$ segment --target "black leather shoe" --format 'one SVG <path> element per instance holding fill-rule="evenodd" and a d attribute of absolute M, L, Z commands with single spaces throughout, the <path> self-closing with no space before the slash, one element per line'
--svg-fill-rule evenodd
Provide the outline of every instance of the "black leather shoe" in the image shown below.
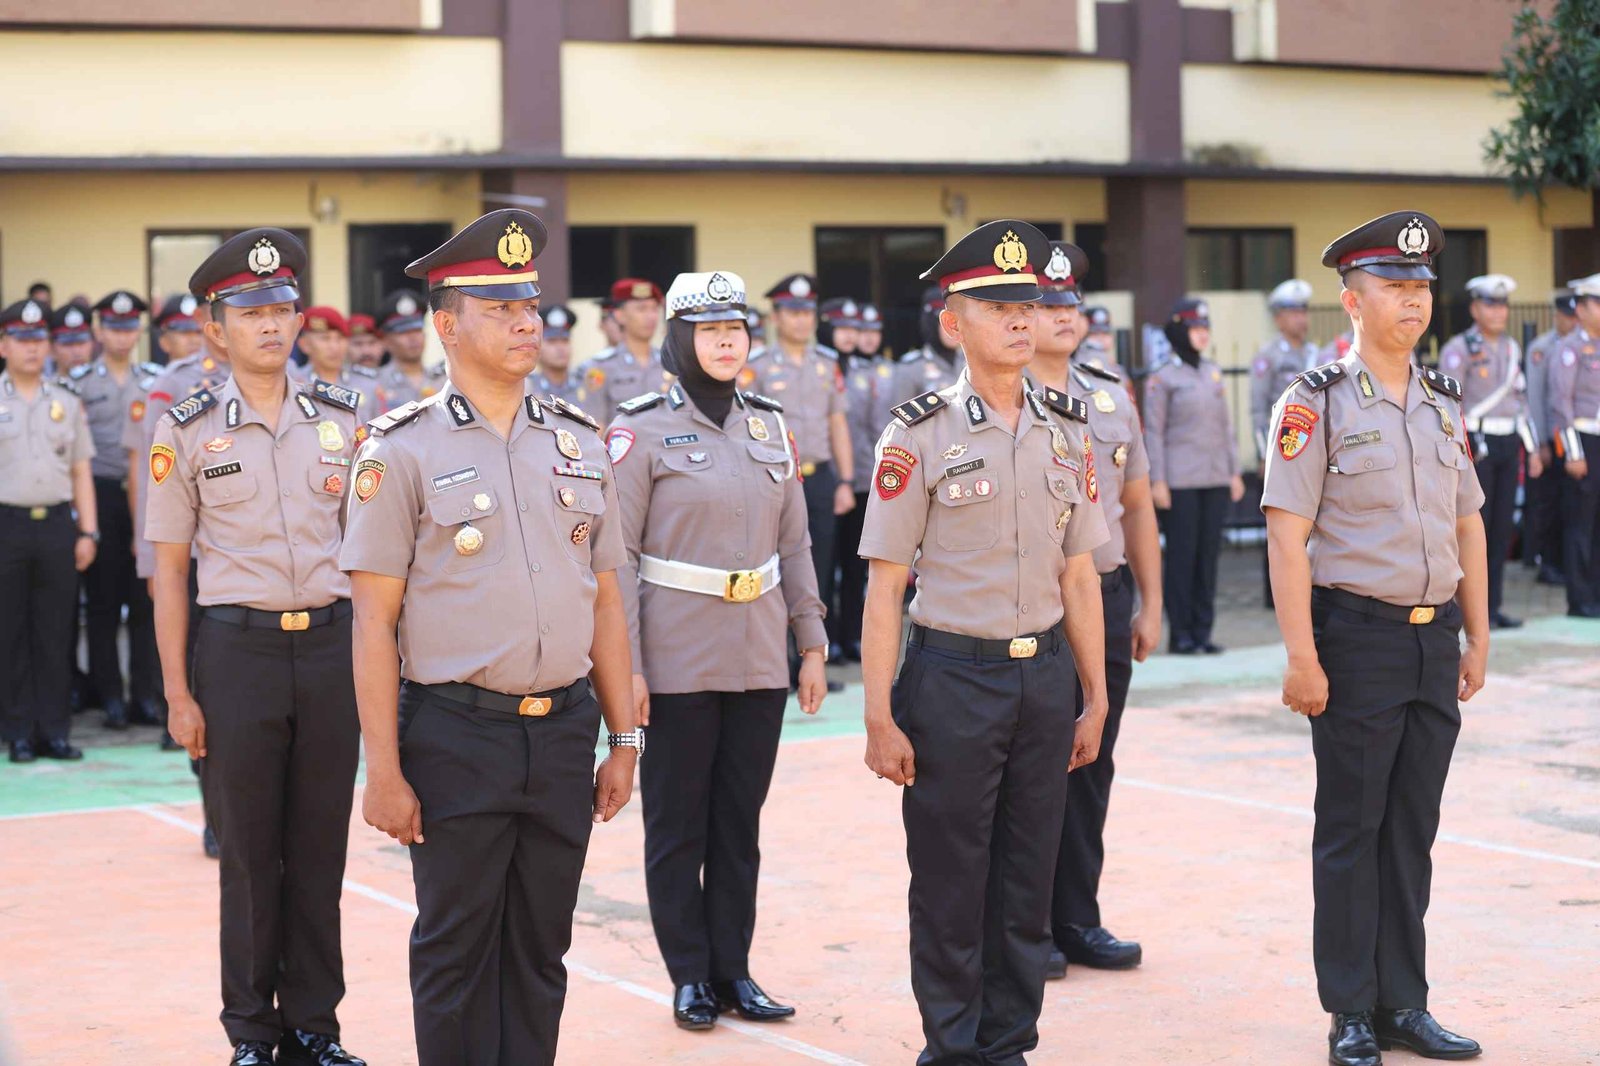
<path fill-rule="evenodd" d="M 37 754 L 31 740 L 11 740 L 9 747 L 9 761 L 13 763 L 31 763 L 36 760 Z"/>
<path fill-rule="evenodd" d="M 342 1047 L 337 1041 L 327 1035 L 310 1033 L 296 1029 L 282 1037 L 279 1044 L 277 1063 L 281 1066 L 366 1066 L 365 1060 L 355 1056 Z"/>
<path fill-rule="evenodd" d="M 1200 645 L 1200 650 L 1207 655 L 1213 655 L 1220 654 L 1225 651 L 1225 648 L 1210 641 L 1206 641 Z"/>
<path fill-rule="evenodd" d="M 712 985 L 706 982 L 677 986 L 674 997 L 674 1019 L 679 1028 L 692 1031 L 701 1031 L 713 1028 L 720 1012 Z"/>
<path fill-rule="evenodd" d="M 38 755 L 43 758 L 66 761 L 74 761 L 83 759 L 83 752 L 65 740 L 51 740 L 43 743 L 38 750 Z"/>
<path fill-rule="evenodd" d="M 1097 969 L 1119 970 L 1136 967 L 1142 962 L 1142 949 L 1139 943 L 1120 941 L 1102 926 L 1085 928 L 1067 925 L 1060 928 L 1056 938 L 1057 946 L 1069 961 Z"/>
<path fill-rule="evenodd" d="M 1423 1009 L 1407 1009 L 1391 1010 L 1380 1008 L 1373 1013 L 1373 1029 L 1379 1047 L 1384 1050 L 1400 1047 L 1426 1058 L 1454 1060 L 1472 1058 L 1481 1054 L 1481 1046 L 1475 1041 L 1443 1029 L 1428 1011 Z"/>
<path fill-rule="evenodd" d="M 1058 980 L 1066 977 L 1068 969 L 1068 961 L 1064 953 L 1058 948 L 1052 945 L 1049 955 L 1045 972 L 1045 980 Z"/>
<path fill-rule="evenodd" d="M 844 683 L 830 678 L 826 684 L 827 692 L 832 693 L 842 692 L 844 688 Z"/>
<path fill-rule="evenodd" d="M 774 1002 L 753 980 L 745 979 L 712 983 L 712 988 L 719 1006 L 724 1010 L 735 1010 L 744 1019 L 755 1022 L 768 1022 L 786 1019 L 795 1015 L 795 1008 Z"/>
<path fill-rule="evenodd" d="M 145 697 L 134 701 L 130 707 L 128 717 L 131 724 L 136 725 L 161 725 L 164 719 L 160 701 L 152 697 Z"/>
<path fill-rule="evenodd" d="M 123 700 L 116 698 L 104 700 L 104 726 L 108 729 L 118 731 L 125 730 L 129 724 L 129 719 L 126 705 Z"/>
<path fill-rule="evenodd" d="M 1371 1012 L 1334 1013 L 1329 1035 L 1329 1062 L 1334 1066 L 1380 1066 L 1382 1058 L 1373 1029 Z"/>
<path fill-rule="evenodd" d="M 1192 655 L 1199 654 L 1201 650 L 1200 646 L 1192 640 L 1185 638 L 1172 640 L 1169 647 L 1169 653 L 1176 655 Z"/>
<path fill-rule="evenodd" d="M 1523 621 L 1507 615 L 1501 612 L 1496 612 L 1491 615 L 1490 621 L 1491 629 L 1510 629 L 1519 628 L 1523 625 Z"/>
<path fill-rule="evenodd" d="M 211 827 L 206 825 L 203 832 L 203 850 L 206 857 L 217 860 L 220 856 L 220 848 L 216 837 Z"/>
<path fill-rule="evenodd" d="M 229 1066 L 273 1066 L 273 1049 L 269 1043 L 258 1041 L 243 1041 L 234 1046 L 234 1050 Z"/>

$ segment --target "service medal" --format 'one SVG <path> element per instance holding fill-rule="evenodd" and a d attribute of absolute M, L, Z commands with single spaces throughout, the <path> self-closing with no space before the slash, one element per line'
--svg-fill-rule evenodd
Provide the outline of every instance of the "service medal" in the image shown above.
<path fill-rule="evenodd" d="M 463 556 L 469 556 L 477 554 L 482 549 L 484 541 L 483 533 L 469 524 L 462 527 L 456 534 L 454 538 L 454 546 L 457 553 Z"/>

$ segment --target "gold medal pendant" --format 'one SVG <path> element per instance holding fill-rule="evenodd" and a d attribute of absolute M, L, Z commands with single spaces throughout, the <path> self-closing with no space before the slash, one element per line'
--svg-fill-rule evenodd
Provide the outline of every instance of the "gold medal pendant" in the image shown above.
<path fill-rule="evenodd" d="M 571 460 L 578 460 L 582 458 L 582 452 L 578 441 L 574 434 L 564 429 L 557 429 L 555 432 L 558 449 L 562 455 Z"/>
<path fill-rule="evenodd" d="M 53 421 L 58 423 L 63 421 L 65 416 L 65 409 L 59 401 L 52 400 L 49 409 L 49 418 Z"/>
<path fill-rule="evenodd" d="M 324 420 L 318 424 L 317 429 L 320 447 L 325 451 L 334 452 L 343 450 L 345 446 L 345 441 L 337 424 L 330 420 Z"/>
<path fill-rule="evenodd" d="M 770 433 L 764 421 L 759 417 L 752 415 L 747 417 L 747 428 L 752 439 L 762 442 L 770 440 Z"/>
<path fill-rule="evenodd" d="M 484 542 L 483 533 L 469 524 L 463 526 L 454 537 L 454 546 L 457 553 L 463 556 L 471 556 L 476 554 L 482 549 Z"/>

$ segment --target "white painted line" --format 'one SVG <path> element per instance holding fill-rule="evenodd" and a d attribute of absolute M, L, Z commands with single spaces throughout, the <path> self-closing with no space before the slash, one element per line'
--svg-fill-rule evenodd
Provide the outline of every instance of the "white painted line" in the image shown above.
<path fill-rule="evenodd" d="M 736 1018 L 719 1018 L 717 1027 L 731 1030 L 766 1044 L 830 1066 L 867 1066 L 858 1061 L 776 1033 L 761 1025 L 746 1022 Z M 596 983 L 608 985 L 628 994 L 660 1006 L 671 1008 L 672 998 L 663 993 L 614 976 L 576 961 L 567 961 L 568 972 Z M 357 881 L 345 879 L 342 886 L 346 890 L 414 917 L 419 912 L 414 904 Z M 189 821 L 159 807 L 147 804 L 114 809 L 135 811 L 199 837 L 203 832 L 203 825 Z"/>

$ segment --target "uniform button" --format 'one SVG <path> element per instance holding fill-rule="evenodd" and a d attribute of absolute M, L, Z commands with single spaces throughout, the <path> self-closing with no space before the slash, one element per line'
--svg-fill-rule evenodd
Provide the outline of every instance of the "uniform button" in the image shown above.
<path fill-rule="evenodd" d="M 541 634 L 547 635 L 550 630 L 549 624 L 545 624 L 541 626 Z"/>
<path fill-rule="evenodd" d="M 282 490 L 282 495 L 285 497 L 289 497 L 291 494 L 289 489 Z"/>
<path fill-rule="evenodd" d="M 540 564 L 535 563 L 531 565 L 531 572 L 538 573 L 541 569 Z"/>
<path fill-rule="evenodd" d="M 744 516 L 744 510 L 741 506 L 741 508 L 736 508 L 735 512 L 736 516 Z"/>
<path fill-rule="evenodd" d="M 1026 614 L 1029 610 L 1029 606 L 1026 604 L 1022 604 L 1020 610 L 1021 608 L 1021 613 Z"/>
<path fill-rule="evenodd" d="M 736 470 L 730 472 L 732 478 L 736 478 L 740 477 L 740 472 Z"/>
<path fill-rule="evenodd" d="M 470 508 L 462 508 L 461 513 L 464 516 L 470 516 L 471 512 Z"/>
<path fill-rule="evenodd" d="M 1369 470 L 1373 468 L 1373 462 L 1370 458 L 1364 461 L 1364 468 Z"/>
<path fill-rule="evenodd" d="M 520 504 L 520 510 L 524 512 L 528 511 L 527 510 L 527 505 L 525 502 Z"/>
<path fill-rule="evenodd" d="M 1027 499 L 1027 491 L 1022 489 L 1019 493 L 1019 497 L 1023 499 Z"/>
<path fill-rule="evenodd" d="M 586 498 L 580 497 L 578 503 L 580 508 L 584 508 L 588 507 Z"/>
<path fill-rule="evenodd" d="M 724 433 L 718 433 L 718 440 L 728 440 L 727 435 Z"/>
<path fill-rule="evenodd" d="M 1020 557 L 1025 558 L 1029 557 L 1029 549 L 1023 548 L 1020 551 Z"/>
<path fill-rule="evenodd" d="M 736 553 L 736 559 L 742 561 L 745 557 L 745 553 L 741 551 Z"/>

